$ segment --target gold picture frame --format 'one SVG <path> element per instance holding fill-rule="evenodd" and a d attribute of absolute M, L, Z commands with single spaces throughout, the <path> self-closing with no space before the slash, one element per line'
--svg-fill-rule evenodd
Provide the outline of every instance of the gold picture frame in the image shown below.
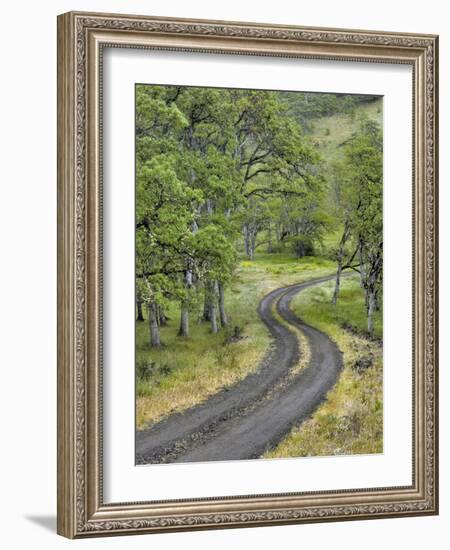
<path fill-rule="evenodd" d="M 438 36 L 426 35 L 228 22 L 71 12 L 58 16 L 58 533 L 69 538 L 187 530 L 438 514 L 438 336 L 437 327 L 438 257 L 437 127 L 438 104 Z M 103 500 L 102 445 L 102 247 L 101 190 L 102 186 L 101 121 L 102 53 L 104 46 L 203 52 L 226 53 L 409 64 L 413 69 L 413 251 L 413 469 L 412 486 L 235 497 L 152 501 L 150 493 L 147 502 L 105 504 Z"/>

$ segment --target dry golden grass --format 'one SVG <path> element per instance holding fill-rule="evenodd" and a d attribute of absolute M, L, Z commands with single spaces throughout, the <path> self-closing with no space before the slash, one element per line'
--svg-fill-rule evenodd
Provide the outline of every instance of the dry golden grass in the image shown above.
<path fill-rule="evenodd" d="M 272 308 L 273 314 L 275 318 L 289 330 L 295 334 L 297 338 L 300 352 L 299 359 L 296 364 L 290 369 L 289 374 L 289 379 L 291 379 L 303 370 L 309 363 L 311 355 L 311 351 L 308 340 L 302 331 L 298 328 L 288 323 L 280 316 L 276 310 L 276 304 L 278 301 L 274 303 Z"/>
<path fill-rule="evenodd" d="M 182 411 L 205 400 L 209 397 L 223 388 L 233 385 L 257 368 L 265 353 L 265 338 L 260 336 L 261 343 L 254 346 L 249 338 L 226 346 L 221 350 L 203 352 L 202 357 L 198 358 L 196 366 L 184 370 L 169 383 L 150 388 L 146 394 L 137 397 L 137 426 L 139 430 L 150 426 L 169 414 Z M 270 340 L 267 335 L 267 346 Z"/>

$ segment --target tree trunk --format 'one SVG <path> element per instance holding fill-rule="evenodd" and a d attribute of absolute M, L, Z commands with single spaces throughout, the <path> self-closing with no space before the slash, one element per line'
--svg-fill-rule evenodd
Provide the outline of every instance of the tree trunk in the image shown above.
<path fill-rule="evenodd" d="M 182 337 L 189 337 L 189 311 L 188 307 L 186 303 L 183 303 L 181 307 L 180 321 L 180 325 L 178 335 Z"/>
<path fill-rule="evenodd" d="M 365 288 L 366 272 L 365 261 L 363 249 L 363 244 L 361 240 L 359 240 L 358 247 L 358 258 L 360 266 L 360 284 L 361 288 Z M 366 302 L 366 308 L 368 305 L 366 300 Z"/>
<path fill-rule="evenodd" d="M 338 264 L 337 268 L 335 286 L 332 300 L 332 304 L 336 306 L 340 290 L 340 282 L 342 270 L 345 244 L 349 236 L 350 230 L 350 224 L 346 221 L 343 234 L 340 242 L 338 254 Z"/>
<path fill-rule="evenodd" d="M 272 253 L 273 251 L 272 232 L 272 227 L 270 223 L 269 222 L 268 231 L 268 244 L 267 249 L 268 253 Z"/>
<path fill-rule="evenodd" d="M 204 298 L 204 305 L 203 312 L 202 321 L 206 322 L 210 322 L 211 312 L 211 300 L 209 287 L 206 283 L 205 285 Z"/>
<path fill-rule="evenodd" d="M 156 303 L 152 302 L 149 305 L 149 316 L 150 338 L 150 345 L 153 347 L 160 347 L 161 345 L 160 335 L 159 331 L 157 315 L 157 307 Z"/>
<path fill-rule="evenodd" d="M 215 334 L 218 332 L 217 315 L 216 294 L 217 296 L 217 281 L 215 281 L 211 284 L 210 291 L 211 293 L 210 312 L 211 332 Z"/>
<path fill-rule="evenodd" d="M 165 315 L 164 308 L 161 306 L 159 306 L 158 309 L 158 317 L 159 325 L 162 326 L 166 326 L 167 324 L 167 319 Z"/>
<path fill-rule="evenodd" d="M 143 303 L 140 299 L 136 302 L 137 306 L 137 321 L 141 321 L 141 322 L 145 320 L 143 314 L 143 306 L 142 308 Z"/>
<path fill-rule="evenodd" d="M 189 337 L 189 302 L 186 298 L 181 305 L 180 322 L 180 326 L 179 330 L 178 335 L 184 337 Z M 193 284 L 193 273 L 190 265 L 185 274 L 185 288 L 188 295 Z"/>
<path fill-rule="evenodd" d="M 332 303 L 335 307 L 337 304 L 337 302 L 340 290 L 340 281 L 342 269 L 342 259 L 338 264 L 338 268 L 336 274 L 335 286 L 332 301 Z"/>
<path fill-rule="evenodd" d="M 370 335 L 373 335 L 374 326 L 373 325 L 373 315 L 377 308 L 377 294 L 379 289 L 378 285 L 382 270 L 382 243 L 380 243 L 377 250 L 369 255 L 366 274 L 367 275 L 365 290 L 366 288 L 365 296 L 366 300 L 368 331 Z"/>
<path fill-rule="evenodd" d="M 368 325 L 367 325 L 369 333 L 372 337 L 374 328 L 373 323 L 373 315 L 375 311 L 376 307 L 376 294 L 375 290 L 371 290 L 369 293 L 368 300 L 368 317 L 367 321 Z"/>
<path fill-rule="evenodd" d="M 243 228 L 244 242 L 245 253 L 248 259 L 253 260 L 255 252 L 256 244 L 256 239 L 258 232 L 254 224 L 252 223 L 245 223 Z"/>
<path fill-rule="evenodd" d="M 211 199 L 207 199 L 206 202 L 206 206 L 208 215 L 212 216 L 214 212 L 214 210 L 213 203 Z"/>
<path fill-rule="evenodd" d="M 225 308 L 224 291 L 224 287 L 223 283 L 220 281 L 218 282 L 219 300 L 219 306 L 220 322 L 222 327 L 227 326 L 228 322 L 227 316 Z"/>
<path fill-rule="evenodd" d="M 244 244 L 245 254 L 248 258 L 250 255 L 249 236 L 249 229 L 247 224 L 244 224 L 243 228 Z"/>
<path fill-rule="evenodd" d="M 298 260 L 306 255 L 306 251 L 305 244 L 302 240 L 298 240 L 295 244 L 294 249 L 295 255 Z"/>
<path fill-rule="evenodd" d="M 254 231 L 252 231 L 250 237 L 250 243 L 249 258 L 252 262 L 254 259 L 256 244 L 256 232 Z"/>
<path fill-rule="evenodd" d="M 277 244 L 281 242 L 282 232 L 282 227 L 280 223 L 278 223 L 275 226 L 275 230 Z"/>
<path fill-rule="evenodd" d="M 212 302 L 211 305 L 210 314 L 211 328 L 211 332 L 215 334 L 216 333 L 218 332 L 217 318 L 216 311 L 216 306 L 215 302 Z"/>
<path fill-rule="evenodd" d="M 381 307 L 380 305 L 379 294 L 379 290 L 378 288 L 375 294 L 375 301 L 376 305 L 375 307 L 376 311 L 380 311 Z"/>

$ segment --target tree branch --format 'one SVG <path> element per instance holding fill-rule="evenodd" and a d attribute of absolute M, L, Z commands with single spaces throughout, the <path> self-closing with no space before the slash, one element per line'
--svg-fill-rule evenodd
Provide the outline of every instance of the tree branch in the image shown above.
<path fill-rule="evenodd" d="M 360 273 L 360 270 L 356 268 L 361 266 L 359 265 L 361 264 L 357 264 L 353 266 L 351 265 L 346 265 L 342 267 L 342 272 L 345 269 L 351 269 L 359 273 Z"/>

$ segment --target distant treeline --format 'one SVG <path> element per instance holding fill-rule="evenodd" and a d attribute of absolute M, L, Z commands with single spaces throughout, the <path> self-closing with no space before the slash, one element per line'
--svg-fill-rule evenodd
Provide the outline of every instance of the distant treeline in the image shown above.
<path fill-rule="evenodd" d="M 288 104 L 290 113 L 303 127 L 306 130 L 310 129 L 312 119 L 314 119 L 341 113 L 347 114 L 351 114 L 356 107 L 364 103 L 367 103 L 378 100 L 380 96 L 366 95 L 331 94 L 327 94 L 310 92 L 280 92 L 280 97 Z"/>

